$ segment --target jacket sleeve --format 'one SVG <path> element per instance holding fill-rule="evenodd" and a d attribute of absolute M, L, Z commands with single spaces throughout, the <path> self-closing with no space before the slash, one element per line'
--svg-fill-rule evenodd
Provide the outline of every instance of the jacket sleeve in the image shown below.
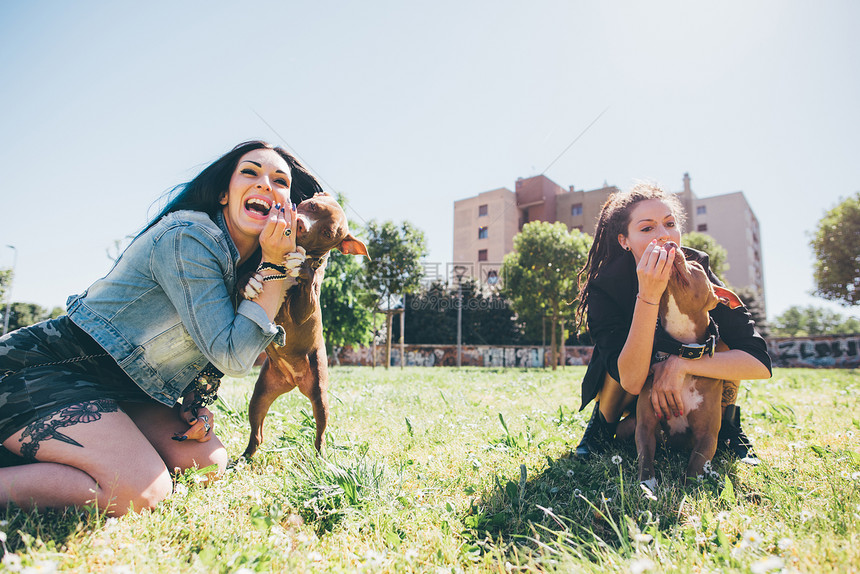
<path fill-rule="evenodd" d="M 627 338 L 632 319 L 624 314 L 625 307 L 620 305 L 605 291 L 597 285 L 593 285 L 589 294 L 588 305 L 588 328 L 605 369 L 616 381 L 620 381 L 620 376 L 618 370 L 618 358 Z"/>
<path fill-rule="evenodd" d="M 215 240 L 204 228 L 192 224 L 172 228 L 156 239 L 152 251 L 150 265 L 153 276 L 175 308 L 184 326 L 204 356 L 218 369 L 231 376 L 242 376 L 252 368 L 256 358 L 277 336 L 283 341 L 283 328 L 272 323 L 262 308 L 254 302 L 245 300 L 235 310 L 225 279 L 229 255 L 224 253 Z"/>
<path fill-rule="evenodd" d="M 710 311 L 710 315 L 718 326 L 720 339 L 731 349 L 744 351 L 754 357 L 767 367 L 772 375 L 772 362 L 767 350 L 767 344 L 763 337 L 757 332 L 754 321 L 746 306 L 731 309 L 726 305 L 719 303 L 716 308 Z M 700 261 L 707 271 L 710 281 L 717 286 L 726 287 L 712 272 L 709 267 L 709 259 L 706 253 Z"/>

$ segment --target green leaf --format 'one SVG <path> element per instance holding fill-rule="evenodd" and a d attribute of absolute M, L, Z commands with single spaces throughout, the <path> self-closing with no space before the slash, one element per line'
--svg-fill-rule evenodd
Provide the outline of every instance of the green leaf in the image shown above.
<path fill-rule="evenodd" d="M 810 445 L 810 449 L 816 454 L 820 457 L 825 457 L 827 453 L 827 451 L 825 448 L 818 445 Z"/>
<path fill-rule="evenodd" d="M 731 479 L 727 476 L 726 476 L 724 488 L 722 490 L 719 497 L 721 499 L 732 505 L 736 504 L 736 499 L 733 484 Z"/>

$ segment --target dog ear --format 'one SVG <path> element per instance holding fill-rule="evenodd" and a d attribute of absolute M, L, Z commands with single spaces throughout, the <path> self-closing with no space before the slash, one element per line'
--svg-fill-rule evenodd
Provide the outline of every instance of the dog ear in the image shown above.
<path fill-rule="evenodd" d="M 714 291 L 722 304 L 728 305 L 730 309 L 735 309 L 744 305 L 743 304 L 739 297 L 732 291 L 724 287 L 714 286 Z"/>
<path fill-rule="evenodd" d="M 337 248 L 344 254 L 363 255 L 369 258 L 366 246 L 362 241 L 356 238 L 351 233 L 348 234 Z"/>

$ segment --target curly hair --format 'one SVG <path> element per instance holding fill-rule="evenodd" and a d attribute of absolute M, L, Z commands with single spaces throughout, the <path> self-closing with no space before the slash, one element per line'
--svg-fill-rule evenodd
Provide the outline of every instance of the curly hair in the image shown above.
<path fill-rule="evenodd" d="M 619 257 L 630 256 L 621 246 L 617 239 L 619 235 L 627 236 L 632 211 L 636 204 L 644 200 L 659 199 L 671 209 L 680 230 L 684 222 L 684 208 L 675 194 L 667 192 L 658 185 L 653 183 L 641 182 L 636 184 L 628 191 L 611 194 L 603 205 L 595 230 L 594 240 L 590 249 L 586 263 L 578 273 L 578 280 L 580 289 L 579 304 L 576 314 L 577 330 L 583 323 L 586 315 L 591 282 L 598 277 L 609 262 Z"/>

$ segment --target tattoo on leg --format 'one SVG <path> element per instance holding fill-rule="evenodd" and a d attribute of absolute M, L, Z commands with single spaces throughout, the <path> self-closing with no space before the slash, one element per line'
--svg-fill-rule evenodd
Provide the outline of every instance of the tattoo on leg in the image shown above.
<path fill-rule="evenodd" d="M 116 401 L 108 399 L 99 399 L 69 406 L 50 416 L 34 422 L 25 428 L 19 440 L 22 444 L 21 449 L 21 456 L 30 461 L 35 461 L 41 442 L 51 439 L 59 440 L 68 444 L 84 448 L 81 444 L 69 437 L 59 432 L 59 428 L 101 420 L 102 413 L 117 412 L 119 408 Z M 30 442 L 24 443 L 25 438 L 30 438 Z"/>
<path fill-rule="evenodd" d="M 726 407 L 724 406 L 732 405 L 736 403 L 739 386 L 739 381 L 723 380 L 723 388 L 721 400 L 721 406 Z"/>

